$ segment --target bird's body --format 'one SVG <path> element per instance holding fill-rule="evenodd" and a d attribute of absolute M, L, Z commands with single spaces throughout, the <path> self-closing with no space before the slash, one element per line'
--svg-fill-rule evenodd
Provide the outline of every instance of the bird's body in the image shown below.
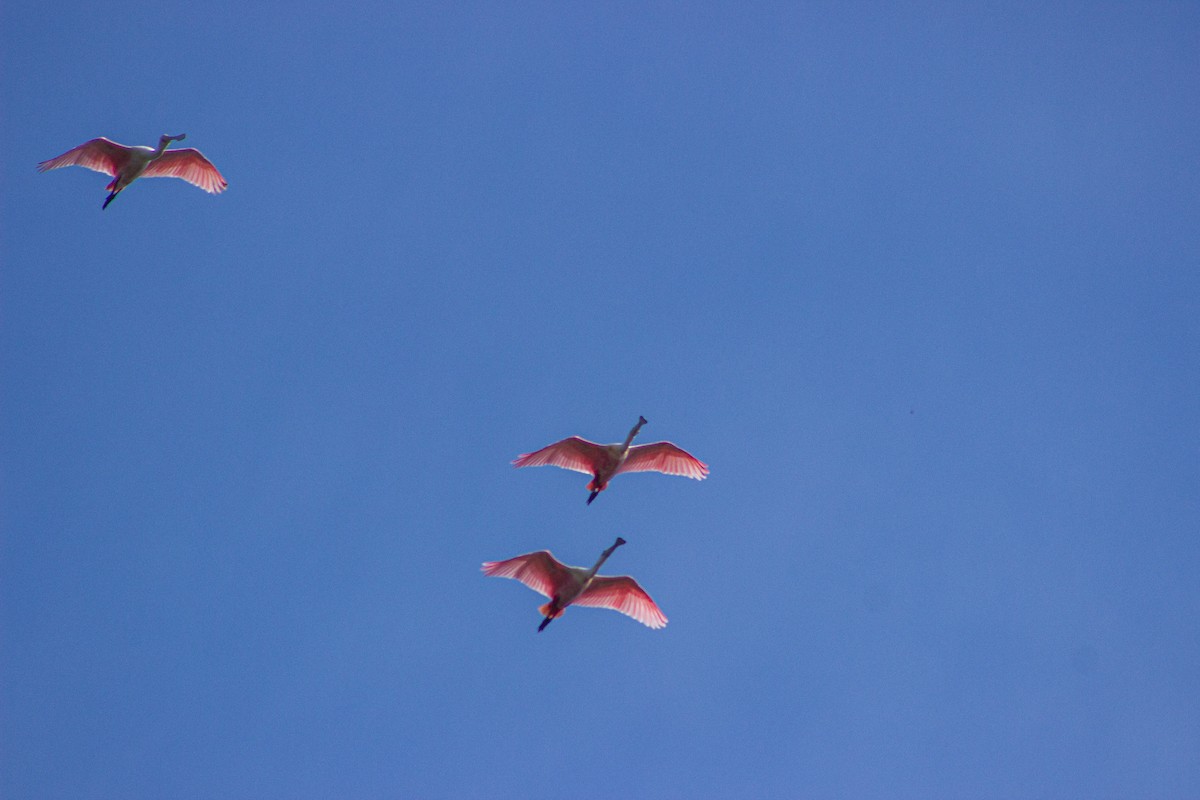
<path fill-rule="evenodd" d="M 177 177 L 212 194 L 220 193 L 227 187 L 227 183 L 215 166 L 195 148 L 166 150 L 168 144 L 185 138 L 185 133 L 175 136 L 163 135 L 157 148 L 142 146 L 125 146 L 103 137 L 95 138 L 55 158 L 40 163 L 37 168 L 41 172 L 67 166 L 80 166 L 114 177 L 106 188 L 110 193 L 101 208 L 106 207 L 122 190 L 139 177 Z"/>
<path fill-rule="evenodd" d="M 633 446 L 632 442 L 642 426 L 648 422 L 641 416 L 623 444 L 602 445 L 572 436 L 531 453 L 522 454 L 512 462 L 517 467 L 550 465 L 591 475 L 594 479 L 586 486 L 591 493 L 587 501 L 589 505 L 615 475 L 628 472 L 652 471 L 702 480 L 709 474 L 708 466 L 671 442 L 662 442 Z"/>
<path fill-rule="evenodd" d="M 618 537 L 615 544 L 603 552 L 595 565 L 590 569 L 565 565 L 555 559 L 549 551 L 539 551 L 522 555 L 501 562 L 485 562 L 481 570 L 488 576 L 513 578 L 551 599 L 538 610 L 544 617 L 539 632 L 570 605 L 601 607 L 617 611 L 655 629 L 664 627 L 668 620 L 651 598 L 633 578 L 626 576 L 600 576 L 596 574 L 600 567 L 625 540 Z"/>

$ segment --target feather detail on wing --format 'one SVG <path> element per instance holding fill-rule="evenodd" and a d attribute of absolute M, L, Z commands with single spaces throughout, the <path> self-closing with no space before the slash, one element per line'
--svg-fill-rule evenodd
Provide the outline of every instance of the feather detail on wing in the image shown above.
<path fill-rule="evenodd" d="M 634 579 L 628 576 L 597 576 L 572 604 L 579 606 L 599 607 L 613 610 L 628 616 L 653 629 L 663 628 L 668 620 L 656 604 Z"/>
<path fill-rule="evenodd" d="M 165 151 L 162 156 L 150 163 L 142 174 L 142 177 L 172 177 L 179 178 L 210 193 L 216 194 L 225 190 L 227 183 L 215 166 L 197 150 L 192 147 Z"/>
<path fill-rule="evenodd" d="M 79 166 L 114 177 L 129 159 L 129 149 L 104 137 L 98 137 L 78 146 L 55 158 L 39 163 L 37 168 L 39 172 L 70 166 Z"/>
<path fill-rule="evenodd" d="M 539 466 L 550 465 L 591 475 L 595 473 L 605 457 L 606 452 L 604 447 L 578 437 L 570 437 L 533 452 L 521 455 L 511 463 L 516 467 Z"/>
<path fill-rule="evenodd" d="M 511 578 L 519 581 L 535 591 L 549 598 L 561 592 L 561 588 L 572 579 L 568 568 L 556 560 L 549 551 L 537 551 L 512 558 L 504 561 L 483 563 L 482 570 L 486 576 Z"/>
<path fill-rule="evenodd" d="M 625 460 L 617 469 L 615 473 L 654 471 L 669 475 L 682 476 L 698 480 L 704 479 L 709 473 L 707 465 L 672 443 L 664 441 L 631 447 Z"/>

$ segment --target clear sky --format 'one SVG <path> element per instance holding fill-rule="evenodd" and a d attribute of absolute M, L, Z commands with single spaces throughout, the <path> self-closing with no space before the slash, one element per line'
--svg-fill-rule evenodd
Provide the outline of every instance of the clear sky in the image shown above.
<path fill-rule="evenodd" d="M 1193 3 L 1068 4 L 512 3 L 166 3 L 152 5 L 8 2 L 0 6 L 0 175 L 0 796 L 7 798 L 731 798 L 1179 798 L 1200 797 L 1200 7 Z M 546 548 L 567 563 L 589 565 L 618 534 L 628 540 L 604 572 L 635 575 L 671 620 L 660 632 L 608 611 L 576 607 L 538 635 L 540 597 L 514 581 L 483 578 L 479 563 Z M 511 458 L 569 435 L 619 441 L 641 414 L 650 420 L 639 441 L 672 440 L 711 465 L 709 480 L 627 475 L 587 507 L 586 476 L 550 468 L 513 470 Z M 230 189 L 216 198 L 176 180 L 140 180 L 102 212 L 105 176 L 75 168 L 37 175 L 35 165 L 97 135 L 141 145 L 181 131 L 222 170 Z"/>

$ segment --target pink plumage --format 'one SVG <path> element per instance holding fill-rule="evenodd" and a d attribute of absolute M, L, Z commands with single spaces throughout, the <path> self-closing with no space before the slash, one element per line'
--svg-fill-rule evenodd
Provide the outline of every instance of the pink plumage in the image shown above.
<path fill-rule="evenodd" d="M 169 142 L 183 140 L 185 134 L 175 136 L 163 135 L 157 148 L 141 146 L 125 146 L 100 136 L 76 147 L 57 157 L 40 163 L 37 169 L 42 172 L 68 166 L 81 166 L 113 177 L 107 188 L 111 192 L 103 204 L 104 208 L 126 187 L 139 177 L 173 177 L 181 179 L 212 194 L 220 193 L 227 188 L 227 182 L 213 164 L 194 148 L 167 150 Z"/>
<path fill-rule="evenodd" d="M 667 625 L 667 619 L 653 600 L 635 580 L 628 576 L 600 576 L 596 574 L 601 565 L 625 540 L 618 538 L 615 544 L 603 552 L 596 564 L 590 569 L 565 565 L 555 559 L 549 551 L 538 551 L 497 562 L 486 562 L 481 566 L 485 576 L 514 578 L 550 600 L 538 610 L 545 617 L 538 630 L 544 629 L 551 620 L 561 615 L 567 606 L 574 605 L 606 608 L 624 614 L 653 629 L 659 629 Z"/>
<path fill-rule="evenodd" d="M 702 480 L 709 474 L 708 466 L 686 451 L 670 442 L 662 442 L 633 446 L 632 441 L 646 421 L 642 416 L 622 444 L 602 445 L 572 436 L 530 453 L 522 454 L 512 462 L 514 467 L 541 466 L 554 466 L 591 475 L 593 479 L 587 487 L 592 493 L 587 502 L 591 503 L 599 492 L 604 490 L 615 475 L 628 472 L 643 472 L 650 471 Z"/>
<path fill-rule="evenodd" d="M 149 163 L 141 177 L 173 177 L 181 179 L 211 194 L 222 193 L 227 187 L 227 183 L 213 164 L 194 148 L 168 150 L 158 159 Z"/>

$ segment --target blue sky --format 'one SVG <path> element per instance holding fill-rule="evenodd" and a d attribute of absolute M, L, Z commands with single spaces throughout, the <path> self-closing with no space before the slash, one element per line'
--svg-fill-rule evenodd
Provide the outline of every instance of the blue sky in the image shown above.
<path fill-rule="evenodd" d="M 0 216 L 0 796 L 53 798 L 546 797 L 1186 797 L 1200 795 L 1200 232 L 1200 11 L 1194 4 L 479 4 L 449 9 L 398 3 L 275 6 L 169 2 L 132 15 L 89 3 L 5 4 L 0 15 L 4 195 Z M 590 564 L 617 534 L 629 540 L 604 571 L 636 576 L 671 620 L 660 632 L 608 611 L 575 608 L 540 635 L 534 592 L 479 574 L 479 563 L 544 548 L 570 564 Z M 587 508 L 584 476 L 555 469 L 512 470 L 511 458 L 568 435 L 619 441 L 641 413 L 649 420 L 640 441 L 673 440 L 711 465 L 708 481 L 626 475 Z M 37 175 L 35 165 L 97 135 L 139 145 L 181 131 L 221 169 L 230 189 L 216 198 L 178 181 L 140 180 L 102 212 L 104 177 L 78 168 Z"/>

